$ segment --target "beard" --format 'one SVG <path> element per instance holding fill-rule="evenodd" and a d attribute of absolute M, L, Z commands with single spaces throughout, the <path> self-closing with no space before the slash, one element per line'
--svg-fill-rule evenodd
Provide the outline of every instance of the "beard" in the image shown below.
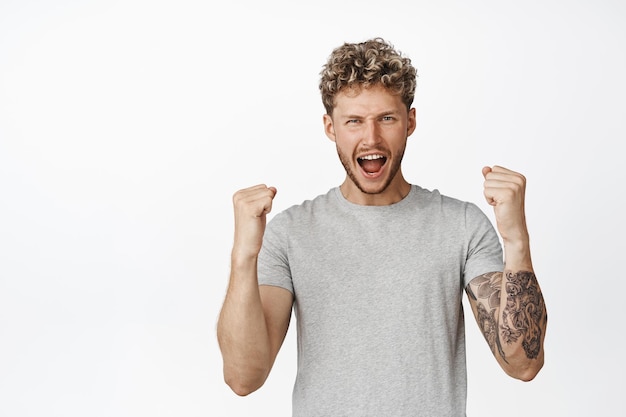
<path fill-rule="evenodd" d="M 357 157 L 349 158 L 337 147 L 337 152 L 340 160 L 348 176 L 358 189 L 363 193 L 372 195 L 379 194 L 385 191 L 391 183 L 400 169 L 405 149 L 404 146 L 397 155 L 389 161 L 389 157 L 387 163 L 391 163 L 388 174 L 382 183 L 378 188 L 371 190 L 367 190 L 352 168 L 351 161 L 356 160 Z M 384 154 L 391 154 L 385 151 Z"/>

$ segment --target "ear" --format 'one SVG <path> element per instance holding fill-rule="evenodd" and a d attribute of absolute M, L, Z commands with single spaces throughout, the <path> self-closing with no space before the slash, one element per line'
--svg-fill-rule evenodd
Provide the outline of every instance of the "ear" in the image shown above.
<path fill-rule="evenodd" d="M 408 116 L 407 137 L 411 135 L 415 131 L 416 127 L 416 112 L 415 108 L 411 108 L 409 111 Z"/>
<path fill-rule="evenodd" d="M 336 138 L 335 133 L 332 117 L 328 114 L 324 114 L 323 118 L 324 130 L 326 135 L 331 141 L 335 142 Z"/>

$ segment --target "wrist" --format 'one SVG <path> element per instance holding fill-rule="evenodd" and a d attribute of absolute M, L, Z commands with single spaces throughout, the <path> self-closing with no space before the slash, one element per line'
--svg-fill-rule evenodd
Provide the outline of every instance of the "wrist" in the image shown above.
<path fill-rule="evenodd" d="M 527 239 L 503 240 L 505 260 L 505 270 L 516 271 L 525 270 L 532 271 L 533 269 L 532 265 L 529 240 Z"/>
<path fill-rule="evenodd" d="M 234 267 L 249 267 L 254 266 L 255 268 L 258 258 L 258 253 L 248 252 L 250 251 L 238 250 L 233 248 L 231 255 L 231 265 Z"/>

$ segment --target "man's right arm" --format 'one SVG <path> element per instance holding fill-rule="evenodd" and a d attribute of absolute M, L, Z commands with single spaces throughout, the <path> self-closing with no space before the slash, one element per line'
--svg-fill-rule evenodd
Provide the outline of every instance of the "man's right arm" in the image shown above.
<path fill-rule="evenodd" d="M 218 321 L 217 334 L 224 365 L 224 379 L 233 391 L 239 395 L 246 395 L 260 388 L 267 378 L 286 335 L 290 320 L 293 296 L 289 291 L 282 288 L 269 286 L 258 286 L 257 261 L 262 242 L 266 221 L 266 214 L 270 212 L 272 201 L 276 192 L 276 188 L 259 185 L 239 191 L 233 197 L 235 213 L 235 236 L 232 254 L 230 279 L 226 295 Z"/>

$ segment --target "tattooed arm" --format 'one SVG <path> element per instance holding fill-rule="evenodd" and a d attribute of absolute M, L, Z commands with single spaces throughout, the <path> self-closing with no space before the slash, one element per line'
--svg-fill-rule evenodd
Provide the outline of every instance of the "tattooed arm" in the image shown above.
<path fill-rule="evenodd" d="M 544 361 L 544 352 L 543 345 L 547 323 L 547 314 L 544 299 L 532 266 L 528 232 L 526 227 L 524 210 L 525 178 L 520 174 L 501 167 L 483 168 L 483 174 L 485 178 L 485 198 L 494 208 L 498 231 L 503 239 L 505 259 L 505 272 L 493 272 L 481 275 L 471 280 L 466 289 L 469 301 L 479 326 L 496 359 L 507 374 L 515 378 L 527 381 L 532 380 L 542 368 Z"/>
<path fill-rule="evenodd" d="M 473 279 L 466 288 L 467 294 L 478 325 L 495 357 L 505 372 L 513 377 L 527 381 L 535 377 L 543 365 L 544 359 L 543 343 L 545 336 L 547 317 L 543 296 L 534 273 L 530 271 L 519 271 L 515 273 L 508 271 L 503 272 L 494 272 L 481 275 Z"/>

